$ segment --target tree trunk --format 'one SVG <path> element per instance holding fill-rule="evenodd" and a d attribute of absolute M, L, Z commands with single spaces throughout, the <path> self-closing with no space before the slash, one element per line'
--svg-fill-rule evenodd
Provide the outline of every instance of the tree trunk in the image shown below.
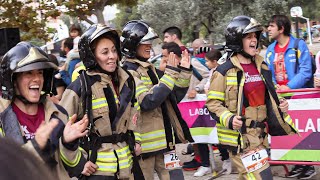
<path fill-rule="evenodd" d="M 199 25 L 197 24 L 195 25 L 194 26 L 192 35 L 193 37 L 193 42 L 194 40 L 199 38 Z"/>
<path fill-rule="evenodd" d="M 213 18 L 211 14 L 209 14 L 208 17 L 208 21 L 209 35 L 208 34 L 209 40 L 209 44 L 214 45 L 213 36 Z"/>
<path fill-rule="evenodd" d="M 104 7 L 102 7 L 102 9 L 95 8 L 97 9 L 94 11 L 95 16 L 96 15 L 98 21 L 99 22 L 97 23 L 106 24 L 103 14 Z M 99 8 L 101 8 L 100 6 Z"/>

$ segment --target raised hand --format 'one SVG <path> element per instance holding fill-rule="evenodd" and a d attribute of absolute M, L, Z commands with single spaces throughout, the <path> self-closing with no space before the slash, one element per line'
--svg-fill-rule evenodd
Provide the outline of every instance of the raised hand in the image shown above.
<path fill-rule="evenodd" d="M 51 134 L 55 127 L 58 125 L 59 121 L 58 119 L 52 119 L 51 121 L 47 123 L 44 121 L 40 124 L 39 128 L 36 130 L 35 135 L 35 140 L 38 144 L 39 148 L 42 150 L 44 149 Z"/>
<path fill-rule="evenodd" d="M 182 53 L 182 58 L 180 63 L 180 67 L 181 66 L 188 69 L 190 68 L 191 63 L 189 54 L 187 50 L 184 50 Z"/>
<path fill-rule="evenodd" d="M 170 52 L 168 59 L 167 65 L 174 67 L 178 67 L 177 66 L 179 62 L 176 58 L 176 55 L 172 52 Z"/>
<path fill-rule="evenodd" d="M 87 128 L 89 121 L 87 115 L 84 115 L 82 119 L 79 121 L 75 123 L 77 115 L 75 113 L 69 120 L 65 127 L 63 132 L 63 136 L 65 143 L 69 143 L 77 139 L 77 138 L 84 137 L 88 132 Z"/>

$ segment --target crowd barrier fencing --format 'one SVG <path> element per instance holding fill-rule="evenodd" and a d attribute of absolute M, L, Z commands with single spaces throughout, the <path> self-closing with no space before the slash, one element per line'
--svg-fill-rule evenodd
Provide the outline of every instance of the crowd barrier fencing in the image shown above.
<path fill-rule="evenodd" d="M 308 88 L 304 89 L 300 89 L 284 91 L 278 91 L 279 96 L 286 98 L 289 104 L 289 110 L 288 112 L 295 124 L 295 126 L 299 133 L 294 135 L 282 136 L 273 136 L 269 138 L 270 146 L 270 156 L 269 163 L 272 165 L 280 165 L 284 167 L 286 175 L 288 175 L 288 169 L 286 165 L 320 165 L 320 88 Z M 216 122 L 211 116 L 205 105 L 206 99 L 206 94 L 197 94 L 196 98 L 192 99 L 184 98 L 178 105 L 179 108 L 183 117 L 189 126 L 191 134 L 196 143 L 218 144 L 219 143 L 217 135 Z"/>

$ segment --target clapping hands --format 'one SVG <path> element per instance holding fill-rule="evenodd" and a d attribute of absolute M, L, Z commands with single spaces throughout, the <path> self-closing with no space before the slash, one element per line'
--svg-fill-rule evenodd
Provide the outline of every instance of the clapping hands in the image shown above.
<path fill-rule="evenodd" d="M 182 53 L 182 58 L 180 64 L 180 66 L 188 69 L 190 68 L 191 63 L 189 54 L 187 50 L 184 50 Z"/>
<path fill-rule="evenodd" d="M 89 121 L 87 115 L 84 115 L 82 119 L 80 121 L 76 122 L 75 123 L 77 115 L 75 113 L 69 120 L 65 127 L 63 134 L 64 140 L 67 143 L 69 143 L 77 139 L 77 138 L 84 137 L 88 132 L 87 128 Z"/>

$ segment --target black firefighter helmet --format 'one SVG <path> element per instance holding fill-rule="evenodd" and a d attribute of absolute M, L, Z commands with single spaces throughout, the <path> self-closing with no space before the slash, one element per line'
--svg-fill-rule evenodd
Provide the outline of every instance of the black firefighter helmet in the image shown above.
<path fill-rule="evenodd" d="M 115 42 L 115 46 L 118 54 L 119 59 L 121 59 L 120 45 L 120 41 L 118 33 L 112 28 L 102 24 L 93 24 L 87 29 L 81 37 L 81 38 L 78 45 L 79 50 L 80 58 L 87 70 L 93 69 L 97 68 L 97 62 L 92 47 L 92 43 L 97 39 L 100 37 L 105 36 L 109 38 L 112 38 L 113 42 Z"/>
<path fill-rule="evenodd" d="M 50 60 L 45 52 L 38 47 L 33 45 L 28 42 L 20 42 L 6 53 L 2 59 L 0 63 L 1 68 L 0 71 L 1 95 L 4 99 L 12 100 L 16 97 L 15 92 L 13 78 L 14 73 L 24 72 L 33 70 L 42 69 L 44 70 L 44 82 L 42 91 L 45 93 L 42 95 L 50 94 L 52 86 L 53 73 L 58 67 L 52 62 Z"/>
<path fill-rule="evenodd" d="M 120 37 L 121 43 L 121 51 L 123 55 L 129 58 L 135 58 L 136 56 L 136 50 L 139 44 L 152 44 L 152 40 L 157 39 L 158 37 L 157 33 L 145 22 L 140 20 L 133 20 L 126 23 L 122 31 L 122 36 Z"/>
<path fill-rule="evenodd" d="M 263 28 L 260 23 L 259 23 L 254 19 L 250 17 L 242 15 L 243 16 L 238 16 L 232 19 L 225 30 L 226 46 L 227 50 L 235 52 L 241 52 L 243 49 L 242 38 L 243 40 L 244 35 L 253 32 L 255 32 L 257 36 L 258 42 L 259 44 L 259 38 Z M 258 43 L 257 46 L 258 48 Z"/>

